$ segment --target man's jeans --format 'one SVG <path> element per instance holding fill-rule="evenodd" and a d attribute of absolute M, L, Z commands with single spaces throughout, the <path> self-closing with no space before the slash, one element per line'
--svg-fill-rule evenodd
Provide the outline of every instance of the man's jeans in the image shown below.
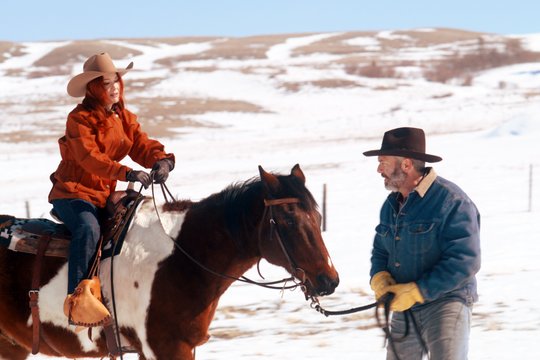
<path fill-rule="evenodd" d="M 432 302 L 412 311 L 419 328 L 420 334 L 428 349 L 430 360 L 467 360 L 471 316 L 472 311 L 470 307 L 458 300 L 451 299 Z M 411 321 L 409 321 L 409 335 L 402 341 L 395 341 L 394 343 L 400 360 L 420 360 L 426 355 L 424 351 Z M 397 312 L 393 314 L 391 325 L 391 331 L 394 339 L 398 339 L 405 334 L 405 313 Z M 387 349 L 387 360 L 396 360 L 396 357 L 389 343 Z"/>
<path fill-rule="evenodd" d="M 52 202 L 55 211 L 71 233 L 72 236 L 69 249 L 68 264 L 68 294 L 72 294 L 80 281 L 88 276 L 88 272 L 93 260 L 100 237 L 100 227 L 98 219 L 100 209 L 89 202 L 79 199 L 59 199 Z"/>

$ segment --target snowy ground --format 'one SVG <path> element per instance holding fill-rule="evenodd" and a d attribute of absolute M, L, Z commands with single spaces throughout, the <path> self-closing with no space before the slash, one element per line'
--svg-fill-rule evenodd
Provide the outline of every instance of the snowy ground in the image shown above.
<path fill-rule="evenodd" d="M 379 209 L 387 193 L 376 170 L 376 159 L 362 156 L 362 151 L 379 148 L 384 130 L 403 125 L 424 127 L 428 134 L 428 152 L 442 156 L 444 161 L 435 165 L 438 174 L 459 184 L 477 204 L 482 215 L 482 237 L 483 266 L 478 276 L 480 300 L 474 307 L 470 359 L 530 359 L 538 352 L 535 343 L 540 336 L 540 266 L 537 260 L 540 249 L 540 237 L 536 231 L 540 208 L 540 163 L 539 159 L 540 121 L 536 102 L 512 101 L 521 88 L 538 88 L 540 81 L 534 71 L 540 64 L 530 64 L 517 70 L 507 68 L 487 73 L 477 79 L 481 85 L 471 88 L 452 87 L 453 97 L 429 102 L 418 98 L 417 92 L 436 93 L 445 90 L 439 85 L 418 81 L 411 86 L 388 92 L 375 92 L 367 89 L 331 90 L 307 89 L 293 97 L 269 87 L 265 79 L 226 71 L 211 75 L 181 73 L 160 88 L 183 95 L 206 91 L 211 96 L 257 100 L 276 112 L 263 114 L 209 113 L 199 116 L 199 120 L 223 126 L 219 128 L 194 128 L 177 136 L 162 140 L 168 150 L 176 153 L 177 165 L 167 185 L 177 196 L 198 199 L 220 190 L 230 183 L 256 176 L 259 163 L 267 170 L 286 173 L 298 162 L 306 174 L 307 184 L 317 199 L 321 199 L 323 183 L 328 185 L 328 226 L 325 239 L 342 282 L 334 294 L 321 300 L 322 305 L 330 309 L 342 309 L 373 302 L 368 283 L 370 249 Z M 299 291 L 283 293 L 236 283 L 223 297 L 210 329 L 211 341 L 196 350 L 198 359 L 376 359 L 385 359 L 382 333 L 375 325 L 372 312 L 346 316 L 326 318 L 311 309 Z M 33 217 L 46 216 L 50 208 L 46 200 L 50 188 L 49 175 L 56 167 L 59 159 L 55 143 L 0 143 L 0 163 L 4 169 L 0 184 L 0 212 L 25 217 L 27 200 Z M 510 78 L 517 84 L 516 92 L 497 93 L 489 85 L 501 77 Z M 402 114 L 383 116 L 379 109 L 387 102 L 402 103 Z M 280 278 L 285 274 L 279 269 L 263 263 L 263 273 L 269 278 Z M 287 47 L 275 48 L 271 55 L 280 59 L 287 56 Z M 533 169 L 532 206 L 529 210 L 529 178 L 531 165 Z M 21 88 L 19 96 L 33 91 Z M 1 124 L 1 131 L 10 131 Z"/>

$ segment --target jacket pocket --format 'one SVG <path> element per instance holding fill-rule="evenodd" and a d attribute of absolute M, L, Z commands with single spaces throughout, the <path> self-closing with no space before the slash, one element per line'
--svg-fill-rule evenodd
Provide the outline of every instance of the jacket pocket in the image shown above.
<path fill-rule="evenodd" d="M 436 247 L 436 223 L 415 223 L 409 225 L 407 231 L 407 247 L 408 251 L 412 254 L 423 254 L 428 252 Z"/>
<path fill-rule="evenodd" d="M 60 186 L 66 191 L 70 193 L 77 193 L 78 191 L 79 184 L 83 176 L 83 172 L 74 162 L 67 160 L 69 161 L 61 161 L 57 170 L 53 175 L 55 180 L 55 186 Z"/>
<path fill-rule="evenodd" d="M 375 229 L 376 232 L 378 236 L 385 237 L 386 237 L 389 231 L 389 227 L 385 225 L 381 224 L 379 224 Z"/>
<path fill-rule="evenodd" d="M 393 246 L 391 231 L 390 227 L 382 224 L 378 224 L 375 229 L 376 233 L 376 243 L 380 244 L 385 248 L 387 252 L 390 252 Z"/>

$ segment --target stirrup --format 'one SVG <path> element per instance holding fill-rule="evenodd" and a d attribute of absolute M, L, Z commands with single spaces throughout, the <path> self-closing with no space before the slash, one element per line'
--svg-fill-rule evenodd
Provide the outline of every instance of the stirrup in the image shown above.
<path fill-rule="evenodd" d="M 68 295 L 65 299 L 63 309 L 65 314 L 68 318 L 68 322 L 73 325 L 87 327 L 103 326 L 112 320 L 111 314 L 101 301 L 101 295 L 99 279 L 97 277 L 81 281 L 75 290 L 73 294 Z"/>

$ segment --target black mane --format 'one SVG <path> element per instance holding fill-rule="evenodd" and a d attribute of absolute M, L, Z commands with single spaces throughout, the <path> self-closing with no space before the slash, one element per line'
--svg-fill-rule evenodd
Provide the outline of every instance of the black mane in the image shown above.
<path fill-rule="evenodd" d="M 243 182 L 233 183 L 221 191 L 210 196 L 196 203 L 192 203 L 192 210 L 196 211 L 203 209 L 213 211 L 212 208 L 216 211 L 222 211 L 224 214 L 227 231 L 237 244 L 239 250 L 244 247 L 240 245 L 245 242 L 245 238 L 247 234 L 252 234 L 260 222 L 263 215 L 264 207 L 263 199 L 273 199 L 291 197 L 298 198 L 300 207 L 307 211 L 317 208 L 317 204 L 312 195 L 302 182 L 297 178 L 293 176 L 276 175 L 280 182 L 280 187 L 276 193 L 268 194 L 262 181 L 257 177 L 252 178 Z"/>
<path fill-rule="evenodd" d="M 293 176 L 276 175 L 280 183 L 280 189 L 274 194 L 267 194 L 259 177 L 255 177 L 243 182 L 235 183 L 231 184 L 223 190 L 208 197 L 200 201 L 199 205 L 203 206 L 207 205 L 214 206 L 224 206 L 227 211 L 231 210 L 233 212 L 238 213 L 240 209 L 247 210 L 254 201 L 260 199 L 262 204 L 263 197 L 267 199 L 273 199 L 291 197 L 300 199 L 299 205 L 306 211 L 317 208 L 317 203 L 309 191 L 299 179 Z"/>

